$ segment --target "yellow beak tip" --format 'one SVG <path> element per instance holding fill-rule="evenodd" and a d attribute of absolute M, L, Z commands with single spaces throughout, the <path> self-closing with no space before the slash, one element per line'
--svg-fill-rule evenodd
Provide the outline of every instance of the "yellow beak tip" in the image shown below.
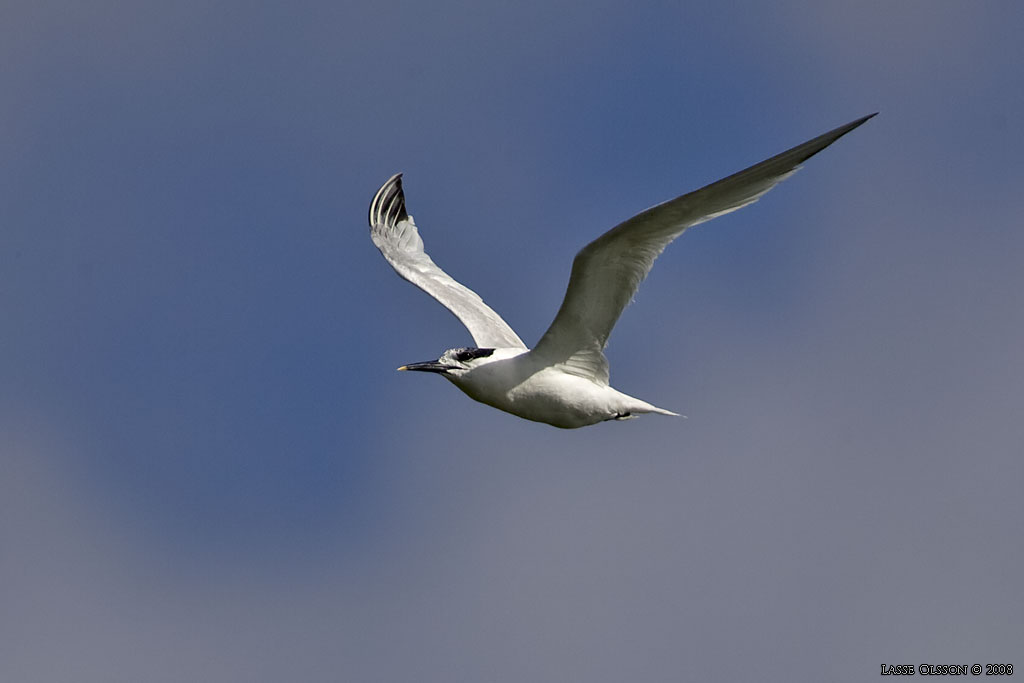
<path fill-rule="evenodd" d="M 409 368 L 405 365 L 404 365 L 397 368 L 397 371 L 407 371 L 408 369 Z"/>

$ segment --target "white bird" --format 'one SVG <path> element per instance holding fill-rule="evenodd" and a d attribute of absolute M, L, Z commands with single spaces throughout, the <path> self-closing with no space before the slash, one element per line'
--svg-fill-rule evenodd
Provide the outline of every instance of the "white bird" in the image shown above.
<path fill-rule="evenodd" d="M 579 251 L 574 260 L 566 295 L 554 321 L 531 351 L 504 320 L 475 293 L 449 276 L 427 255 L 412 216 L 407 214 L 400 173 L 388 179 L 372 199 L 369 211 L 372 241 L 399 275 L 437 299 L 467 327 L 477 346 L 446 350 L 437 361 L 407 364 L 397 369 L 439 373 L 473 399 L 523 418 L 563 428 L 577 428 L 608 420 L 623 420 L 645 413 L 678 415 L 618 391 L 609 385 L 609 367 L 603 351 L 612 328 L 650 270 L 657 256 L 689 227 L 749 205 L 799 169 L 799 165 L 875 115 L 871 114 L 835 129 L 719 181 L 653 207 L 619 224 Z"/>

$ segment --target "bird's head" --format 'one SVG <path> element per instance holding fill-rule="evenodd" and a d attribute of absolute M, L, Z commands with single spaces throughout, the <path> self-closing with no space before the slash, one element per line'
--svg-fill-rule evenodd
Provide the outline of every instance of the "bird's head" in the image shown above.
<path fill-rule="evenodd" d="M 447 350 L 435 361 L 420 362 L 404 365 L 398 368 L 399 371 L 422 371 L 439 373 L 449 379 L 456 379 L 475 368 L 492 362 L 495 348 L 456 348 Z"/>

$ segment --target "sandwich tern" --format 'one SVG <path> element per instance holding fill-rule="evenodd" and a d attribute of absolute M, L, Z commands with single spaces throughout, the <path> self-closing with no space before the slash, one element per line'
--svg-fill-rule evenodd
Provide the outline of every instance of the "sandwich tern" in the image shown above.
<path fill-rule="evenodd" d="M 400 172 L 387 180 L 373 198 L 368 212 L 372 241 L 397 273 L 447 307 L 468 329 L 476 346 L 446 350 L 437 360 L 403 365 L 398 370 L 436 372 L 475 400 L 523 418 L 563 428 L 577 428 L 608 420 L 622 420 L 646 413 L 679 415 L 620 392 L 609 385 L 609 366 L 603 351 L 611 330 L 661 252 L 687 228 L 751 204 L 798 169 L 802 163 L 877 114 L 876 112 L 830 131 L 757 164 L 697 190 L 652 207 L 614 227 L 583 248 L 574 259 L 566 294 L 555 319 L 531 351 L 508 324 L 474 292 L 450 277 L 427 255 L 412 216 L 407 213 Z"/>

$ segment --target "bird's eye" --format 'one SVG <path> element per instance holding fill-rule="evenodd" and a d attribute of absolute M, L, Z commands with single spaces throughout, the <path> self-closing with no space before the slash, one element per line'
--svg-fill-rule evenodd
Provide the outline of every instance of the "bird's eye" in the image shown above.
<path fill-rule="evenodd" d="M 464 348 L 456 351 L 453 356 L 458 362 L 466 362 L 478 358 L 487 357 L 493 354 L 494 350 L 493 348 Z"/>

